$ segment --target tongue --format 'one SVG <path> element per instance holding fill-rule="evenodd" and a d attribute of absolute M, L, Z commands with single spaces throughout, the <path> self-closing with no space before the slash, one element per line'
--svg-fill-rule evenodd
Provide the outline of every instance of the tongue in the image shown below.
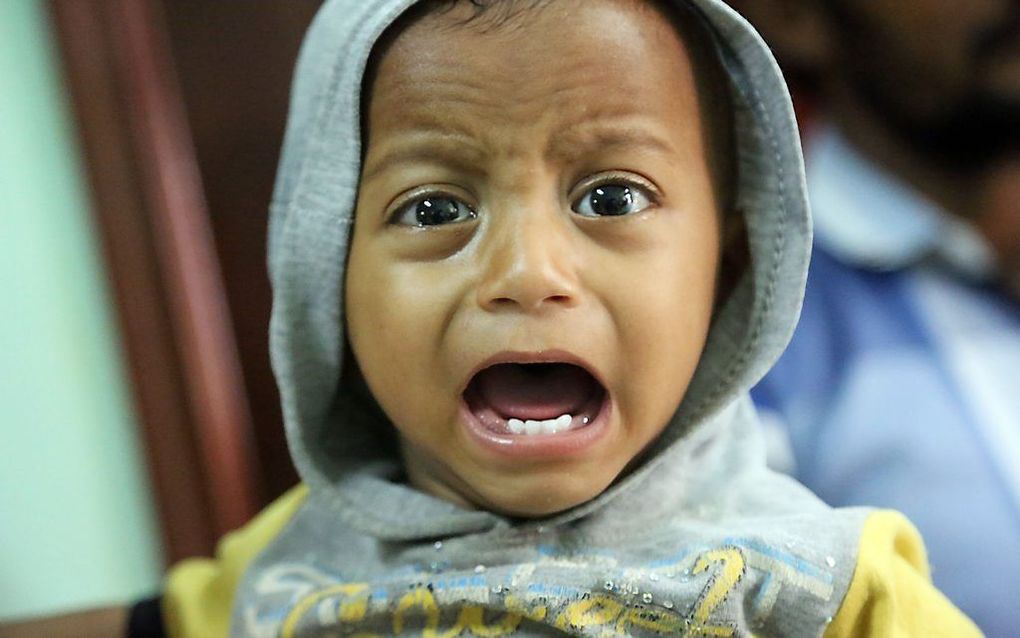
<path fill-rule="evenodd" d="M 597 382 L 582 368 L 568 364 L 500 364 L 484 370 L 476 376 L 477 389 L 481 399 L 504 418 L 531 419 L 540 420 L 556 418 L 564 414 L 575 414 L 597 390 Z"/>

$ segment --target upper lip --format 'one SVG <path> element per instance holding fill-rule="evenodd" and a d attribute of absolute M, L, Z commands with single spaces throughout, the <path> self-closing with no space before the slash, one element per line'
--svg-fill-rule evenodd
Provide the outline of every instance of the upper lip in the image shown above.
<path fill-rule="evenodd" d="M 500 364 L 558 363 L 572 364 L 582 368 L 592 376 L 604 389 L 608 388 L 603 377 L 593 365 L 578 355 L 563 349 L 545 349 L 537 351 L 502 351 L 489 357 L 475 367 L 470 373 L 462 389 L 462 393 L 478 373 L 492 366 Z"/>

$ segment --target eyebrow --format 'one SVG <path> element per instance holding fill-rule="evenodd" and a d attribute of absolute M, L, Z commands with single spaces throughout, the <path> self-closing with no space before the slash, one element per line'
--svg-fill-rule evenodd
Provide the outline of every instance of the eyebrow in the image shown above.
<path fill-rule="evenodd" d="M 451 165 L 462 171 L 478 173 L 488 154 L 476 137 L 458 129 L 430 127 L 426 129 L 414 129 L 381 153 L 379 158 L 366 165 L 361 180 L 368 182 L 397 166 L 405 164 L 430 163 Z M 675 153 L 674 147 L 663 138 L 638 125 L 602 124 L 586 123 L 556 134 L 549 143 L 544 153 L 546 160 L 569 161 L 596 148 L 602 150 L 617 148 L 641 148 L 663 154 Z"/>
<path fill-rule="evenodd" d="M 586 124 L 559 134 L 551 141 L 546 152 L 547 159 L 575 159 L 579 153 L 584 153 L 592 149 L 639 148 L 663 154 L 675 153 L 675 149 L 666 139 L 650 131 L 646 127 L 634 125 L 624 126 L 617 124 Z"/>
<path fill-rule="evenodd" d="M 399 141 L 393 142 L 383 151 L 378 159 L 366 164 L 362 179 L 366 183 L 399 165 L 433 162 L 452 165 L 469 172 L 477 172 L 486 154 L 475 137 L 456 130 L 418 129 L 400 136 Z"/>

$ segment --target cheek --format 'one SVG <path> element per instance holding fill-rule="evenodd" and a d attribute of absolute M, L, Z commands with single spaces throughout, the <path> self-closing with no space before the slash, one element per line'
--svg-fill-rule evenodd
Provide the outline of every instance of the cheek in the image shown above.
<path fill-rule="evenodd" d="M 691 219 L 681 213 L 672 212 L 661 221 L 646 228 L 639 246 L 633 251 L 601 259 L 595 275 L 604 278 L 601 284 L 607 301 L 617 315 L 620 324 L 635 331 L 654 328 L 657 333 L 637 340 L 664 345 L 661 340 L 668 335 L 672 344 L 676 339 L 707 325 L 711 318 L 720 254 L 718 222 L 706 215 Z M 681 341 L 697 341 L 697 336 L 693 335 Z"/>
<path fill-rule="evenodd" d="M 372 386 L 379 382 L 379 370 L 390 370 L 398 361 L 391 341 L 386 336 L 401 333 L 397 330 L 402 314 L 393 312 L 392 298 L 388 291 L 390 287 L 387 267 L 371 251 L 360 247 L 355 239 L 348 265 L 345 293 L 345 318 L 349 339 L 360 367 Z"/>
<path fill-rule="evenodd" d="M 406 430 L 405 425 L 443 420 L 455 406 L 442 398 L 452 396 L 452 375 L 442 355 L 443 345 L 447 338 L 448 317 L 458 303 L 457 285 L 450 273 L 435 265 L 401 262 L 379 245 L 361 246 L 355 238 L 348 267 L 346 302 L 346 315 L 351 346 L 372 393 L 398 429 Z"/>
<path fill-rule="evenodd" d="M 698 232 L 674 227 L 658 232 L 656 242 L 639 260 L 630 256 L 606 271 L 606 302 L 617 326 L 622 368 L 616 371 L 626 390 L 619 395 L 621 413 L 633 415 L 630 420 L 661 427 L 672 414 L 681 400 L 702 352 L 712 315 L 719 255 L 717 234 L 710 225 Z"/>

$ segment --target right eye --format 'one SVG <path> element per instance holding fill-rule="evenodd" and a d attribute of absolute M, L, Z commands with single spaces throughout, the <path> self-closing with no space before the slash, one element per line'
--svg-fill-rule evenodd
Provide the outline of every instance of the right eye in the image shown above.
<path fill-rule="evenodd" d="M 586 217 L 615 217 L 639 213 L 652 205 L 651 198 L 644 189 L 625 183 L 610 182 L 599 185 L 589 189 L 573 207 L 574 212 Z"/>
<path fill-rule="evenodd" d="M 436 194 L 416 198 L 402 205 L 397 209 L 392 218 L 392 223 L 409 226 L 428 227 L 467 221 L 477 217 L 476 211 L 468 205 L 455 197 L 447 195 Z"/>

